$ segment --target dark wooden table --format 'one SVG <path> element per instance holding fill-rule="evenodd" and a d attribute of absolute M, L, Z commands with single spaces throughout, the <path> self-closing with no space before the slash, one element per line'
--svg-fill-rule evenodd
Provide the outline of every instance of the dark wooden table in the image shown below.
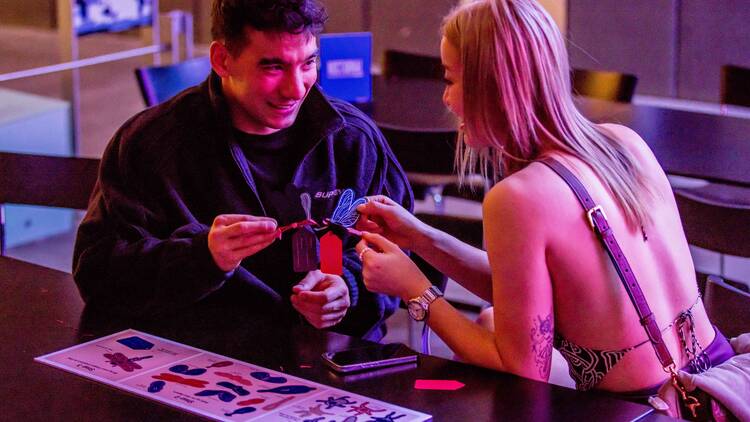
<path fill-rule="evenodd" d="M 36 357 L 128 328 L 133 328 L 237 359 L 279 370 L 314 381 L 431 414 L 436 421 L 547 420 L 591 420 L 630 421 L 645 415 L 646 420 L 661 420 L 647 407 L 602 396 L 554 386 L 435 357 L 421 356 L 417 367 L 388 373 L 341 377 L 327 370 L 319 358 L 321 352 L 361 344 L 361 340 L 315 330 L 296 322 L 283 323 L 271 310 L 248 309 L 243 306 L 217 306 L 209 301 L 182 314 L 153 321 L 132 321 L 111 319 L 85 309 L 70 274 L 0 256 L 0 340 L 0 419 L 17 421 L 48 420 L 199 420 L 196 416 L 33 361 Z M 414 379 L 456 379 L 466 384 L 465 388 L 452 392 L 413 390 Z"/>
<path fill-rule="evenodd" d="M 644 138 L 667 173 L 683 176 L 694 177 L 733 185 L 750 187 L 750 119 L 732 117 L 633 104 L 617 103 L 579 97 L 576 101 L 582 113 L 593 121 L 618 123 L 630 127 Z M 441 81 L 421 79 L 386 79 L 382 77 L 373 77 L 373 93 L 374 103 L 369 111 L 375 122 L 381 125 L 417 130 L 434 131 L 456 129 L 456 121 L 441 102 L 444 85 Z"/>

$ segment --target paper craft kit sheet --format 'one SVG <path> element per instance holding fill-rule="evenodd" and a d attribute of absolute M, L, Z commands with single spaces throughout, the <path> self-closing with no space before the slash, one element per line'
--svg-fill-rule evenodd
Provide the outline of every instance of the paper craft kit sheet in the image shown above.
<path fill-rule="evenodd" d="M 406 422 L 432 420 L 429 415 L 369 398 L 205 351 L 130 329 L 40 357 L 35 360 L 163 403 L 218 420 L 231 421 L 357 422 Z"/>

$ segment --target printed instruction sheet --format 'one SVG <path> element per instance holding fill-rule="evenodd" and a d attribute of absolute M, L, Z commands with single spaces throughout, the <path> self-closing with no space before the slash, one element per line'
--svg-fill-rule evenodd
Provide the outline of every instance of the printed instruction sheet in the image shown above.
<path fill-rule="evenodd" d="M 197 414 L 222 421 L 362 422 L 407 422 L 432 420 L 429 415 L 313 382 L 272 370 L 212 353 L 131 329 L 39 357 L 34 360 Z"/>

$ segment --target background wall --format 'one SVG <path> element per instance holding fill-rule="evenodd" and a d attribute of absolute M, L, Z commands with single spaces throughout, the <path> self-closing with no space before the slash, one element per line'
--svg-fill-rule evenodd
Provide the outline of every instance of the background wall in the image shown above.
<path fill-rule="evenodd" d="M 750 0 L 538 0 L 550 13 L 567 37 L 571 63 L 574 67 L 621 71 L 639 76 L 637 94 L 680 98 L 715 102 L 719 102 L 720 69 L 725 63 L 750 67 Z M 320 0 L 329 10 L 330 18 L 326 28 L 327 32 L 373 31 L 374 61 L 379 62 L 385 49 L 394 48 L 416 53 L 435 55 L 439 53 L 439 29 L 442 18 L 456 4 L 467 0 Z M 19 25 L 50 28 L 55 26 L 55 0 L 6 1 L 0 9 L 0 25 Z M 159 0 L 161 12 L 177 9 L 192 11 L 194 17 L 196 43 L 210 42 L 210 0 Z"/>
<path fill-rule="evenodd" d="M 720 100 L 720 67 L 725 64 L 736 64 L 750 68 L 750 0 L 627 0 L 568 0 L 568 48 L 573 67 L 614 70 L 634 74 L 640 79 L 635 93 L 716 102 Z"/>
<path fill-rule="evenodd" d="M 636 93 L 663 96 L 674 96 L 676 92 L 675 68 L 676 42 L 676 6 L 679 0 L 569 0 L 568 5 L 568 49 L 572 66 L 585 69 L 612 70 L 633 74 L 639 77 Z"/>
<path fill-rule="evenodd" d="M 679 42 L 678 73 L 677 96 L 684 98 L 709 101 L 718 101 L 720 93 L 720 67 L 725 64 L 733 64 L 750 68 L 750 0 L 724 0 L 720 1 L 702 0 L 681 0 Z"/>
<path fill-rule="evenodd" d="M 330 17 L 326 27 L 326 32 L 372 31 L 373 35 L 373 61 L 379 63 L 385 49 L 396 49 L 409 52 L 430 55 L 439 55 L 440 36 L 439 31 L 443 16 L 449 12 L 458 2 L 458 0 L 320 0 L 326 5 Z"/>
<path fill-rule="evenodd" d="M 56 23 L 56 10 L 54 0 L 12 0 L 0 2 L 0 25 L 22 25 L 46 28 L 53 28 Z"/>

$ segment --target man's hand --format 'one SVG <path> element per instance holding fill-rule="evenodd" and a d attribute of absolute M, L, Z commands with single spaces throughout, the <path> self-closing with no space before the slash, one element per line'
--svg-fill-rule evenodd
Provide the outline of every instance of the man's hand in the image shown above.
<path fill-rule="evenodd" d="M 208 234 L 208 247 L 215 262 L 220 269 L 227 272 L 235 269 L 243 259 L 256 253 L 271 244 L 276 238 L 276 230 L 277 224 L 275 220 L 267 217 L 259 217 L 248 215 L 222 214 L 216 217 Z"/>
<path fill-rule="evenodd" d="M 303 315 L 309 323 L 319 329 L 327 328 L 335 325 L 343 319 L 350 305 L 348 286 L 342 278 L 336 275 L 326 274 L 318 270 L 309 272 L 292 290 L 291 302 L 295 309 Z"/>

